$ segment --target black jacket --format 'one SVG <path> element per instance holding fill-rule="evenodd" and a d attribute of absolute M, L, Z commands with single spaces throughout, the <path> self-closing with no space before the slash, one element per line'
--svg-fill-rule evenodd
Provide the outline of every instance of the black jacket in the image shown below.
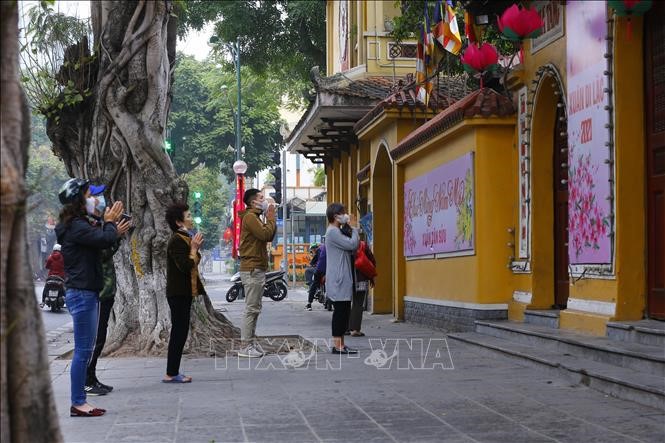
<path fill-rule="evenodd" d="M 190 247 L 185 240 L 180 237 L 177 233 L 173 233 L 167 245 L 167 278 L 166 293 L 167 297 L 182 296 L 192 297 L 192 270 L 197 266 L 190 256 Z M 205 290 L 199 277 L 197 278 L 198 294 L 205 294 Z"/>
<path fill-rule="evenodd" d="M 55 229 L 58 242 L 61 246 L 61 252 L 64 258 L 65 276 L 65 283 L 67 288 L 83 289 L 97 292 L 101 291 L 104 285 L 101 257 L 101 251 L 114 245 L 118 238 L 117 230 L 115 224 L 111 222 L 102 224 L 101 222 L 90 217 L 78 217 L 71 220 L 69 225 L 58 224 Z"/>

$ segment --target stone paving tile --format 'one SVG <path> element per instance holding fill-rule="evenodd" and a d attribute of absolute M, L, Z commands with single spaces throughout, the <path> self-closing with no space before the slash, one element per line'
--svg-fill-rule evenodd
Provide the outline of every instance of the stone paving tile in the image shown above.
<path fill-rule="evenodd" d="M 169 443 L 173 441 L 175 433 L 175 423 L 144 423 L 140 424 L 122 425 L 115 424 L 107 437 L 107 441 L 112 442 L 132 442 L 155 443 Z"/>
<path fill-rule="evenodd" d="M 364 363 L 372 348 L 367 338 L 444 337 L 442 333 L 403 323 L 391 323 L 387 316 L 366 316 L 362 327 L 368 337 L 349 340 L 348 344 L 361 348 L 359 359 L 341 359 L 326 353 L 316 354 L 317 364 L 301 370 L 279 368 L 271 371 L 256 370 L 259 362 L 228 358 L 222 368 L 211 358 L 183 359 L 183 370 L 194 377 L 194 383 L 185 385 L 167 385 L 160 383 L 166 363 L 164 358 L 136 358 L 102 359 L 98 367 L 100 379 L 116 387 L 110 395 L 90 399 L 93 404 L 109 409 L 108 415 L 94 420 L 94 430 L 87 421 L 68 417 L 69 399 L 69 366 L 67 361 L 55 360 L 51 365 L 53 385 L 65 442 L 172 441 L 180 442 L 263 441 L 416 442 L 525 442 L 556 441 L 576 443 L 589 441 L 608 442 L 640 441 L 662 443 L 665 439 L 665 412 L 607 396 L 583 386 L 542 374 L 535 369 L 453 341 L 449 342 L 455 370 L 400 370 L 396 362 L 390 369 L 380 370 Z M 296 303 L 287 301 L 269 305 L 259 321 L 258 333 L 286 334 L 298 332 L 310 337 L 329 335 L 330 316 L 323 312 L 302 313 L 302 299 Z M 240 318 L 243 306 L 223 304 L 231 310 L 229 318 Z M 275 364 L 281 360 L 274 356 L 269 360 Z M 335 369 L 320 370 L 330 363 Z M 398 361 L 402 364 L 407 361 L 404 354 Z"/>
<path fill-rule="evenodd" d="M 213 426 L 201 427 L 203 426 L 190 427 L 179 425 L 175 438 L 175 442 L 180 443 L 207 442 L 223 443 L 240 442 L 244 442 L 245 438 L 243 433 L 242 428 L 228 425 L 220 426 Z"/>

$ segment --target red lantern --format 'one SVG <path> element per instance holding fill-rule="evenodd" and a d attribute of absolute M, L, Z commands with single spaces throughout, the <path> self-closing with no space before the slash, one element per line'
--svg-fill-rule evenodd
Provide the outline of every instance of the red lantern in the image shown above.
<path fill-rule="evenodd" d="M 498 18 L 498 23 L 499 29 L 507 39 L 515 41 L 521 41 L 526 38 L 533 38 L 540 35 L 544 24 L 540 15 L 534 7 L 528 9 L 519 7 L 514 4 L 504 11 L 501 17 Z"/>
<path fill-rule="evenodd" d="M 224 230 L 223 238 L 224 242 L 229 243 L 233 238 L 233 232 L 231 228 L 232 227 L 227 227 L 225 231 Z"/>
<path fill-rule="evenodd" d="M 480 87 L 483 87 L 482 73 L 486 71 L 492 71 L 496 69 L 498 65 L 498 53 L 495 47 L 488 43 L 484 43 L 479 47 L 474 44 L 470 44 L 465 51 L 461 58 L 461 61 L 465 70 L 470 73 L 481 73 L 480 78 Z"/>

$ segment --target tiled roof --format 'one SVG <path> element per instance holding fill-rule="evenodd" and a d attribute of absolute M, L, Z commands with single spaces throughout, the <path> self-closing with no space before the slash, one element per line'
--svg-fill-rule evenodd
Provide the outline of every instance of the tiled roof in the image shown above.
<path fill-rule="evenodd" d="M 473 92 L 444 110 L 419 128 L 411 133 L 390 152 L 393 159 L 400 158 L 418 146 L 450 128 L 465 119 L 480 116 L 484 117 L 497 116 L 506 116 L 514 114 L 514 109 L 510 99 L 489 88 L 485 88 Z"/>
<path fill-rule="evenodd" d="M 335 76 L 325 80 L 319 86 L 319 91 L 328 92 L 338 95 L 360 97 L 372 99 L 384 99 L 391 91 L 393 87 L 393 82 L 391 78 L 376 76 L 353 80 L 346 79 L 343 77 Z"/>
<path fill-rule="evenodd" d="M 368 164 L 362 168 L 357 174 L 357 179 L 358 181 L 362 181 L 368 178 L 370 173 L 371 164 Z"/>
<path fill-rule="evenodd" d="M 397 109 L 401 111 L 405 106 L 412 112 L 417 108 L 424 111 L 428 108 L 434 112 L 437 112 L 448 107 L 468 94 L 468 90 L 464 78 L 460 76 L 450 77 L 443 77 L 437 81 L 433 82 L 435 90 L 439 94 L 433 94 L 426 109 L 425 104 L 420 101 L 416 100 L 416 84 L 411 75 L 406 80 L 410 83 L 405 84 L 403 80 L 399 80 L 393 93 L 380 102 L 353 126 L 356 133 L 361 130 L 382 113 L 386 109 Z"/>

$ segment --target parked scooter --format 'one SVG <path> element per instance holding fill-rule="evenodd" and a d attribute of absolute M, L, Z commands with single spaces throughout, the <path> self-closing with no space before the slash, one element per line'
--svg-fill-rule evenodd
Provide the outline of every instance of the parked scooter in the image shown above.
<path fill-rule="evenodd" d="M 266 279 L 263 296 L 268 297 L 275 301 L 283 300 L 287 296 L 288 288 L 284 278 L 286 273 L 283 271 L 266 272 Z M 232 302 L 239 298 L 244 298 L 244 288 L 240 277 L 240 273 L 236 273 L 229 279 L 234 285 L 227 291 L 226 298 L 227 302 Z"/>
<path fill-rule="evenodd" d="M 48 306 L 52 312 L 59 312 L 65 305 L 65 292 L 64 279 L 56 275 L 51 275 L 46 280 L 42 295 L 42 302 L 39 307 Z"/>
<path fill-rule="evenodd" d="M 314 300 L 318 301 L 319 303 L 323 304 L 325 309 L 331 311 L 332 309 L 332 301 L 329 300 L 326 295 L 325 284 L 325 276 L 321 276 L 320 282 L 314 294 Z M 312 284 L 310 283 L 308 287 Z"/>

